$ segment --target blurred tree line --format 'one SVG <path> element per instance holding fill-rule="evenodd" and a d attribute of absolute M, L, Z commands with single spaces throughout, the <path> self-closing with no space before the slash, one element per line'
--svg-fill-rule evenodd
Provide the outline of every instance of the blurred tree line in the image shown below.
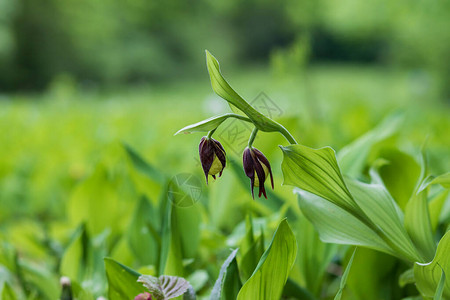
<path fill-rule="evenodd" d="M 284 0 L 276 1 L 264 0 L 226 1 L 204 0 L 182 0 L 160 1 L 136 0 L 120 1 L 110 0 L 0 0 L 0 91 L 10 91 L 28 89 L 43 89 L 59 74 L 68 74 L 80 82 L 88 84 L 112 85 L 169 80 L 190 76 L 203 71 L 204 49 L 209 49 L 228 63 L 255 63 L 266 62 L 271 58 L 282 62 L 284 56 L 295 56 L 299 67 L 308 62 L 324 62 L 331 61 L 391 65 L 423 72 L 436 79 L 446 97 L 450 95 L 450 32 L 450 0 L 401 0 L 397 1 L 383 0 Z"/>

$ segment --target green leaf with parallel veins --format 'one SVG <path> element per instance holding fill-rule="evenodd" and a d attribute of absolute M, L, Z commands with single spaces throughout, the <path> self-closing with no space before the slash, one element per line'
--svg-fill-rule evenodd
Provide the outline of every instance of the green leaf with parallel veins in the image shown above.
<path fill-rule="evenodd" d="M 438 283 L 441 279 L 442 271 L 446 274 L 450 274 L 450 231 L 446 231 L 448 232 L 443 236 L 438 245 L 434 259 L 430 262 L 425 264 L 417 263 L 414 266 L 414 274 L 416 281 L 416 286 L 423 296 L 433 298 L 438 287 Z M 450 299 L 450 278 L 447 276 L 445 280 L 443 295 L 444 299 Z"/>
<path fill-rule="evenodd" d="M 260 260 L 259 263 L 250 279 L 246 282 L 240 291 L 237 298 L 239 300 L 254 299 L 252 300 L 275 299 L 280 299 L 283 289 L 296 258 L 297 248 L 295 237 L 285 218 L 279 225 L 269 246 Z"/>
<path fill-rule="evenodd" d="M 329 243 L 343 244 L 361 246 L 370 248 L 396 256 L 396 252 L 369 227 L 364 223 L 353 215 L 331 202 L 313 194 L 299 189 L 294 189 L 298 196 L 300 208 L 307 218 L 311 221 L 318 232 L 322 241 Z"/>
<path fill-rule="evenodd" d="M 363 216 L 362 212 L 353 199 L 345 184 L 336 160 L 335 151 L 329 147 L 314 149 L 301 145 L 290 145 L 292 146 L 282 147 L 283 155 L 282 169 L 284 178 L 284 184 L 288 185 L 292 185 L 314 194 L 328 200 L 342 208 L 359 216 Z"/>
<path fill-rule="evenodd" d="M 238 94 L 231 87 L 221 74 L 219 64 L 216 58 L 213 56 L 206 50 L 206 54 L 207 66 L 210 77 L 212 87 L 215 93 L 246 114 L 249 118 L 259 130 L 264 131 L 276 131 L 279 129 L 279 125 L 256 110 L 249 104 Z"/>
<path fill-rule="evenodd" d="M 435 253 L 436 249 L 429 211 L 429 205 L 427 199 L 427 191 L 423 190 L 417 194 L 413 195 L 409 201 L 405 209 L 405 228 L 416 246 L 424 258 L 424 262 L 432 260 Z"/>
<path fill-rule="evenodd" d="M 412 262 L 419 261 L 423 261 L 423 258 L 420 256 L 403 226 L 403 214 L 384 186 L 379 183 L 366 184 L 349 178 L 346 182 L 350 191 L 358 205 L 380 232 L 377 234 L 384 239 L 390 246 L 393 249 L 404 258 Z"/>
<path fill-rule="evenodd" d="M 204 120 L 194 124 L 189 125 L 181 129 L 175 133 L 175 135 L 182 134 L 180 133 L 188 134 L 194 132 L 207 132 L 215 129 L 226 120 L 229 118 L 236 118 L 244 121 L 251 122 L 250 119 L 247 118 L 243 116 L 231 113 L 228 113 L 223 115 L 209 118 L 209 119 Z"/>

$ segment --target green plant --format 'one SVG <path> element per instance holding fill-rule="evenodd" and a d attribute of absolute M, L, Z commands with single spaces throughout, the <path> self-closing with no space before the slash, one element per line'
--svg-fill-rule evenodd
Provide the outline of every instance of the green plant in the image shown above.
<path fill-rule="evenodd" d="M 280 147 L 283 153 L 282 169 L 284 177 L 284 184 L 296 187 L 300 207 L 303 213 L 314 225 L 324 242 L 362 246 L 386 253 L 407 262 L 411 268 L 415 267 L 413 280 L 424 297 L 432 297 L 436 291 L 445 298 L 450 298 L 450 279 L 446 279 L 445 274 L 450 274 L 450 258 L 448 250 L 450 246 L 450 231 L 441 238 L 437 248 L 432 225 L 435 221 L 430 214 L 428 194 L 430 185 L 439 184 L 447 190 L 450 186 L 450 173 L 435 177 L 427 176 L 426 158 L 422 157 L 422 166 L 420 175 L 417 179 L 416 186 L 405 206 L 401 208 L 391 195 L 377 169 L 385 162 L 377 162 L 370 171 L 370 180 L 366 183 L 354 177 L 361 174 L 362 162 L 366 160 L 369 144 L 374 144 L 376 139 L 384 139 L 378 134 L 364 137 L 364 142 L 357 142 L 345 150 L 340 157 L 352 177 L 343 175 L 334 150 L 329 147 L 314 149 L 298 144 L 294 138 L 285 127 L 257 111 L 233 90 L 221 74 L 218 61 L 206 50 L 207 64 L 213 90 L 218 95 L 227 101 L 233 110 L 244 114 L 227 114 L 211 118 L 183 128 L 176 133 L 208 132 L 207 140 L 227 118 L 235 118 L 254 124 L 254 129 L 249 139 L 248 147 L 251 152 L 253 142 L 258 131 L 281 133 L 291 145 Z M 264 181 L 267 175 L 260 163 L 249 169 L 249 158 L 254 162 L 258 161 L 255 155 L 247 155 L 249 150 L 244 151 L 244 167 L 246 174 L 250 177 L 253 195 L 254 178 Z M 399 120 L 396 116 L 388 124 L 388 128 Z M 384 134 L 386 126 L 377 129 Z M 262 164 L 270 170 L 268 161 Z M 265 194 L 264 187 L 259 193 Z M 436 283 L 440 281 L 439 289 Z"/>

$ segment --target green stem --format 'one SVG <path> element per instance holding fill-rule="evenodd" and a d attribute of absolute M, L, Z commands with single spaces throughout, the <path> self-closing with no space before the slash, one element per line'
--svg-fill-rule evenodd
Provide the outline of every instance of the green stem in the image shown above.
<path fill-rule="evenodd" d="M 258 131 L 259 130 L 255 127 L 252 132 L 249 139 L 248 143 L 248 147 L 251 148 L 252 148 L 252 145 L 256 137 Z"/>
<path fill-rule="evenodd" d="M 296 140 L 295 139 L 289 131 L 284 127 L 281 124 L 277 123 L 279 125 L 279 129 L 278 131 L 286 138 L 289 143 L 293 144 L 297 144 Z"/>
<path fill-rule="evenodd" d="M 224 114 L 228 117 L 236 118 L 237 119 L 251 123 L 253 123 L 248 117 L 233 113 L 226 113 L 228 114 Z"/>
<path fill-rule="evenodd" d="M 217 128 L 214 129 L 208 132 L 207 137 L 207 139 L 211 139 L 212 135 L 216 130 Z"/>

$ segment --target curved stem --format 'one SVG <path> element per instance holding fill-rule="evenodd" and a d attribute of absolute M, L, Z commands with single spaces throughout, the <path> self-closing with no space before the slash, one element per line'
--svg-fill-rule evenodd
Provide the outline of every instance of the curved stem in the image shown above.
<path fill-rule="evenodd" d="M 234 118 L 244 121 L 251 123 L 253 123 L 248 117 L 233 113 L 228 113 L 223 116 L 225 116 Z"/>
<path fill-rule="evenodd" d="M 252 132 L 249 139 L 248 143 L 248 147 L 251 148 L 252 148 L 252 145 L 256 137 L 258 131 L 259 130 L 255 127 Z"/>
<path fill-rule="evenodd" d="M 297 144 L 297 142 L 290 132 L 284 127 L 281 124 L 277 123 L 279 126 L 279 132 L 287 139 L 289 143 L 293 144 Z"/>
<path fill-rule="evenodd" d="M 211 138 L 213 133 L 215 132 L 217 128 L 214 129 L 208 132 L 207 137 L 207 139 L 210 139 Z"/>

